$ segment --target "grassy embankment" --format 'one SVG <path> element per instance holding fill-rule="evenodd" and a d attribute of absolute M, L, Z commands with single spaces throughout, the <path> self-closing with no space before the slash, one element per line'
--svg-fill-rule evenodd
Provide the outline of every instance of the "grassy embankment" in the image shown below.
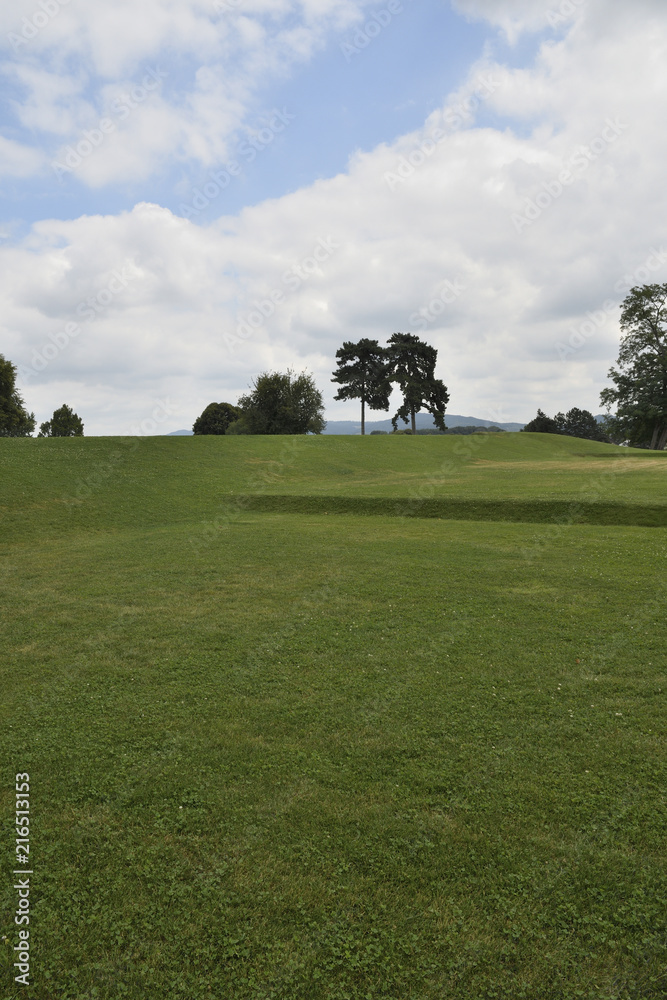
<path fill-rule="evenodd" d="M 48 1000 L 107 998 L 458 998 L 654 998 L 665 996 L 665 795 L 664 736 L 666 544 L 665 525 L 667 457 L 535 434 L 471 438 L 115 439 L 0 441 L 2 651 L 3 866 L 13 870 L 13 772 L 32 774 L 33 987 L 12 987 L 15 892 L 5 878 L 1 996 Z M 369 515 L 375 499 L 392 502 L 392 516 L 333 515 L 335 498 L 362 500 Z M 281 496 L 323 506 L 308 514 L 283 513 L 297 502 Z M 271 502 L 283 508 L 263 513 L 250 508 Z"/>

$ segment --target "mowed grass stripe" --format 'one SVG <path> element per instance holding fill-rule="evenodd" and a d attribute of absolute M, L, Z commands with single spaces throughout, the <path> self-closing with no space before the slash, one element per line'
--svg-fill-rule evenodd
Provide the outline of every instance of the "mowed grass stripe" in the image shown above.
<path fill-rule="evenodd" d="M 259 494 L 249 495 L 240 494 L 237 499 L 240 508 L 256 512 L 303 514 L 330 514 L 390 516 L 463 520 L 566 524 L 614 525 L 650 527 L 667 527 L 667 505 L 624 503 L 620 502 L 539 500 L 521 501 L 508 499 L 500 501 L 473 497 L 464 499 L 454 498 L 421 499 L 417 498 L 357 497 Z"/>

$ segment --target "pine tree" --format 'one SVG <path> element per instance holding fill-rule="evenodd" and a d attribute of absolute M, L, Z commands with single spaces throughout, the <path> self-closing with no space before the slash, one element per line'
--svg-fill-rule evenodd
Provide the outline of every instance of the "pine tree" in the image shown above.
<path fill-rule="evenodd" d="M 361 399 L 361 435 L 365 434 L 365 407 L 375 410 L 388 410 L 391 385 L 388 375 L 387 352 L 375 340 L 363 339 L 356 343 L 347 342 L 335 353 L 339 364 L 331 379 L 342 386 L 334 397 L 335 400 Z"/>
<path fill-rule="evenodd" d="M 437 359 L 437 350 L 410 333 L 394 333 L 388 342 L 389 346 L 387 350 L 391 382 L 397 382 L 403 397 L 403 403 L 391 421 L 396 431 L 398 418 L 406 422 L 411 421 L 412 434 L 416 433 L 416 413 L 425 408 L 432 415 L 436 426 L 442 431 L 446 430 L 444 419 L 446 406 L 449 400 L 449 394 L 447 388 L 441 380 L 435 378 L 435 367 Z"/>

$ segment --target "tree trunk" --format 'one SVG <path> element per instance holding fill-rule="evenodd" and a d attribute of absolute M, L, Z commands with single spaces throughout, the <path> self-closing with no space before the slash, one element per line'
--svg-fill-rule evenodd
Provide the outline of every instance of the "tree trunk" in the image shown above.
<path fill-rule="evenodd" d="M 411 411 L 411 418 L 412 434 L 415 435 L 416 433 L 416 424 L 415 411 L 413 408 Z"/>
<path fill-rule="evenodd" d="M 361 434 L 365 436 L 365 401 L 362 396 L 361 405 Z"/>
<path fill-rule="evenodd" d="M 657 450 L 664 450 L 667 445 L 667 425 L 664 425 L 661 432 L 657 445 Z"/>
<path fill-rule="evenodd" d="M 658 421 L 654 427 L 651 442 L 649 446 L 650 450 L 657 450 L 660 433 L 662 429 L 661 425 Z"/>

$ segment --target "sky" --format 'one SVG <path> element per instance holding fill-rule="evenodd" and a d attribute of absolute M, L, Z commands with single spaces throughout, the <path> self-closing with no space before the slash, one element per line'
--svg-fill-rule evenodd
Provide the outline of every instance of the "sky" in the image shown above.
<path fill-rule="evenodd" d="M 328 420 L 358 419 L 358 403 L 334 401 L 335 352 L 346 341 L 368 337 L 384 343 L 393 332 L 412 332 L 438 348 L 437 374 L 450 389 L 450 412 L 500 421 L 529 421 L 539 407 L 550 414 L 576 406 L 600 413 L 599 395 L 618 353 L 620 304 L 632 286 L 667 281 L 666 200 L 667 9 L 660 0 L 275 0 L 17 0 L 0 8 L 0 352 L 18 366 L 20 392 L 40 423 L 65 402 L 83 418 L 86 434 L 166 433 L 189 426 L 210 401 L 236 402 L 261 371 L 309 370 L 323 394 Z"/>

